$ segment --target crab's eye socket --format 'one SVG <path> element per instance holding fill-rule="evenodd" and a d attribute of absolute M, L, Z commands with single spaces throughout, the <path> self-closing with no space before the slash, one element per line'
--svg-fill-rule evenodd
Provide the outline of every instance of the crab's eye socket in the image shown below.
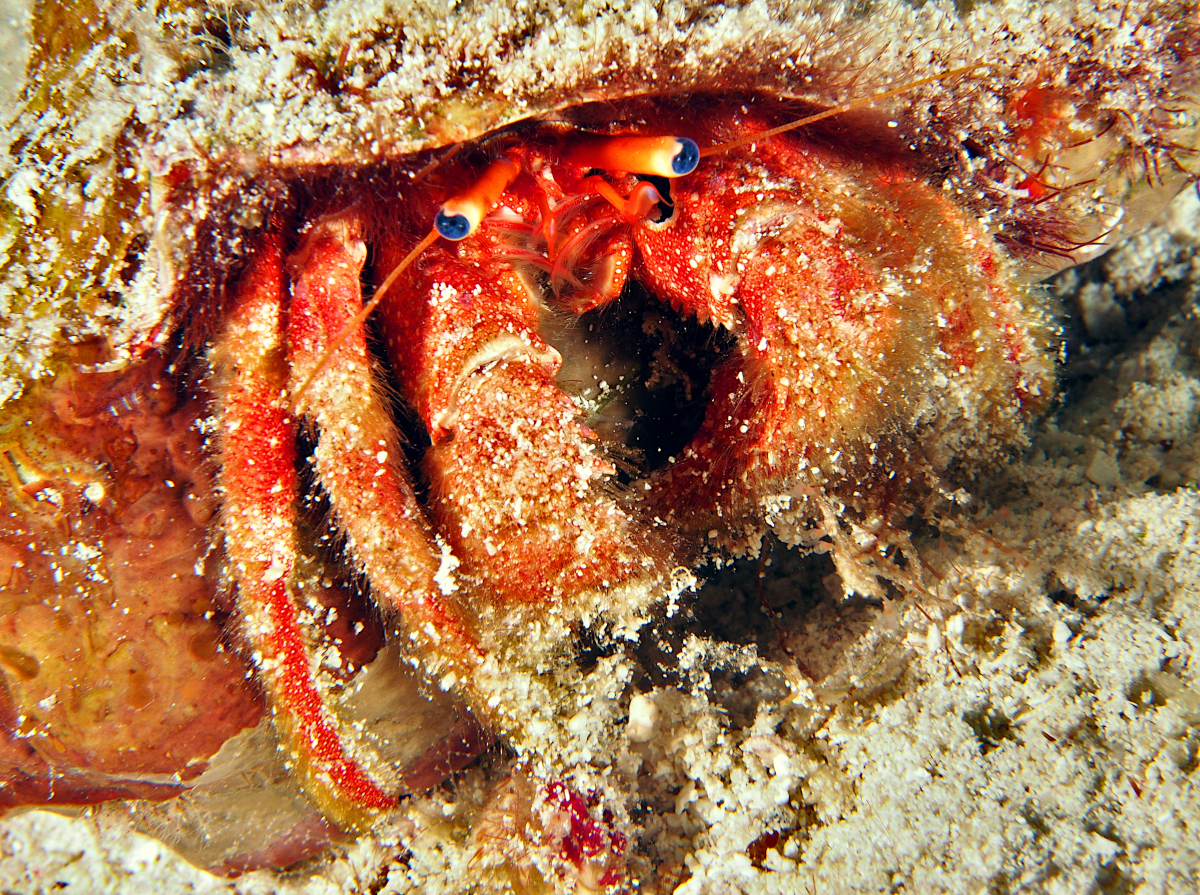
<path fill-rule="evenodd" d="M 472 230 L 471 222 L 465 214 L 449 214 L 443 209 L 437 213 L 435 220 L 435 227 L 440 236 L 452 241 L 459 241 L 469 236 Z"/>
<path fill-rule="evenodd" d="M 683 176 L 692 173 L 699 163 L 700 151 L 697 143 L 692 139 L 685 137 L 676 137 L 677 149 L 671 161 L 672 170 L 676 176 Z"/>

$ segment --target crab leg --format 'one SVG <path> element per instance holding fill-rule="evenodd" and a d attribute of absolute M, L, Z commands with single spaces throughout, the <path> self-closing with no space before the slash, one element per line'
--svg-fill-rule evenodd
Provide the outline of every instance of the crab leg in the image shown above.
<path fill-rule="evenodd" d="M 395 804 L 357 759 L 348 753 L 336 717 L 329 708 L 315 674 L 291 581 L 296 561 L 296 427 L 286 400 L 287 375 L 283 342 L 284 294 L 278 233 L 267 234 L 239 287 L 227 327 L 214 352 L 214 367 L 233 371 L 228 380 L 217 385 L 223 392 L 220 448 L 223 490 L 223 524 L 226 548 L 238 585 L 238 605 L 244 621 L 246 635 L 272 705 L 276 727 L 295 760 L 306 788 L 326 813 L 344 827 L 359 827 L 369 813 Z"/>
<path fill-rule="evenodd" d="M 458 588 L 453 573 L 456 561 L 445 545 L 438 554 L 412 486 L 400 465 L 403 459 L 398 436 L 374 377 L 361 325 L 345 331 L 362 307 L 360 275 L 367 251 L 360 237 L 360 222 L 351 212 L 319 221 L 311 228 L 299 253 L 290 260 L 295 272 L 288 333 L 292 391 L 298 402 L 297 412 L 316 423 L 320 436 L 314 452 L 315 469 L 348 541 L 349 549 L 380 600 L 401 613 L 408 634 L 446 685 L 469 674 L 483 656 L 451 595 Z M 297 386 L 311 379 L 311 385 L 300 394 Z"/>

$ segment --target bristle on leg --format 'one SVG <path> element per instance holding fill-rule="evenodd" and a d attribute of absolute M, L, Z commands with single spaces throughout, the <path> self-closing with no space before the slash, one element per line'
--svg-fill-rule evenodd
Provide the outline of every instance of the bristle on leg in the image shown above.
<path fill-rule="evenodd" d="M 238 606 L 244 620 L 245 635 L 257 662 L 273 709 L 276 727 L 298 770 L 305 789 L 341 827 L 356 829 L 365 826 L 375 812 L 393 807 L 394 801 L 345 747 L 337 719 L 321 691 L 291 581 L 297 558 L 296 533 L 296 424 L 286 400 L 287 369 L 283 344 L 284 292 L 279 236 L 268 233 L 240 284 L 229 323 L 213 354 L 218 365 L 223 354 L 238 361 L 222 365 L 234 372 L 225 384 L 220 450 L 224 494 L 223 521 L 226 547 L 238 586 Z"/>

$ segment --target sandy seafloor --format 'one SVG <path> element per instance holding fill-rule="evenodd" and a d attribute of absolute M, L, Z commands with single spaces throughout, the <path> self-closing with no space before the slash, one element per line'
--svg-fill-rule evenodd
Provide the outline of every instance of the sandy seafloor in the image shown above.
<path fill-rule="evenodd" d="M 1183 892 L 1200 890 L 1200 681 L 1200 253 L 1200 201 L 1193 187 L 1177 199 L 1163 224 L 1049 284 L 1062 303 L 1067 347 L 1060 406 L 1036 426 L 1031 448 L 972 489 L 975 497 L 957 519 L 918 534 L 927 592 L 883 605 L 839 601 L 821 580 L 831 569 L 776 546 L 761 589 L 756 562 L 722 574 L 659 631 L 679 649 L 673 658 L 645 649 L 627 660 L 647 675 L 637 707 L 642 726 L 613 748 L 627 785 L 648 807 L 630 869 L 646 891 L 717 892 Z M 428 826 L 411 840 L 412 820 L 451 814 L 473 784 L 470 775 L 409 807 L 380 833 L 288 874 L 254 873 L 230 883 L 196 871 L 155 841 L 132 832 L 114 815 L 71 817 L 35 810 L 0 821 L 0 892 L 427 892 L 464 890 L 474 878 L 469 863 Z M 779 613 L 773 623 L 762 612 L 763 599 Z M 748 846 L 771 828 L 783 834 Z"/>

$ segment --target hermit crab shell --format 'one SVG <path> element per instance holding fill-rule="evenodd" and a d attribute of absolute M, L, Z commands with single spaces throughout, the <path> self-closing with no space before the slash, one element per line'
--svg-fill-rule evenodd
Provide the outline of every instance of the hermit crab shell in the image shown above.
<path fill-rule="evenodd" d="M 43 372 L 57 345 L 101 332 L 127 357 L 164 336 L 199 225 L 223 203 L 236 198 L 235 224 L 260 225 L 272 172 L 301 166 L 364 165 L 480 137 L 502 126 L 581 104 L 631 97 L 734 92 L 801 99 L 805 108 L 834 106 L 933 76 L 940 78 L 871 104 L 942 169 L 947 187 L 975 208 L 994 234 L 1030 263 L 1029 277 L 1086 257 L 1153 215 L 1187 178 L 1181 169 L 1197 144 L 1195 7 L 1171 0 L 1144 0 L 1112 13 L 1093 3 L 983 4 L 962 15 L 948 5 L 890 2 L 861 7 L 837 3 L 710 4 L 688 0 L 613 11 L 602 5 L 541 3 L 487 10 L 415 3 L 370 7 L 339 1 L 313 11 L 283 3 L 250 9 L 239 5 L 168 4 L 152 16 L 133 3 L 100 4 L 89 16 L 68 5 L 39 7 L 28 29 L 28 75 L 4 116 L 7 152 L 0 164 L 5 196 L 0 205 L 0 299 L 6 312 L 0 399 L 19 391 L 22 379 Z"/>

